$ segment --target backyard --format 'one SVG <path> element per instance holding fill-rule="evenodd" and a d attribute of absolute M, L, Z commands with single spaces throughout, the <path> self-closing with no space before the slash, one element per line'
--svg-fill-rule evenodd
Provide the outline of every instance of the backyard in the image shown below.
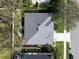
<path fill-rule="evenodd" d="M 52 12 L 47 10 L 49 9 L 50 11 L 49 7 L 49 3 L 41 3 L 39 4 L 38 2 L 34 4 L 30 1 L 32 0 L 27 1 L 29 2 L 24 2 L 23 5 L 23 11 L 28 12 Z"/>

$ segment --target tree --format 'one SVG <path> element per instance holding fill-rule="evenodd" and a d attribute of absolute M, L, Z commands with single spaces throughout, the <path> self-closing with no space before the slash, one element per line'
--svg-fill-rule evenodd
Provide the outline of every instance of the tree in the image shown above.
<path fill-rule="evenodd" d="M 13 5 L 14 9 L 21 9 L 23 6 L 23 0 L 13 0 Z"/>
<path fill-rule="evenodd" d="M 1 41 L 5 41 L 4 43 L 3 42 L 1 44 L 3 44 L 4 46 L 6 46 L 6 47 L 9 46 L 9 44 L 10 44 L 10 47 L 12 45 L 11 39 L 12 39 L 12 21 L 15 20 L 13 19 L 13 12 L 16 12 L 16 9 L 21 9 L 22 8 L 22 0 L 0 0 L 0 7 L 2 7 L 4 9 L 0 10 L 0 18 L 2 18 L 3 21 L 5 22 L 5 24 L 7 24 L 8 27 L 4 29 L 3 28 L 0 28 L 3 32 L 2 32 L 3 35 L 2 36 L 0 34 L 1 38 L 0 39 Z M 7 40 L 11 42 L 8 42 L 8 43 L 6 42 Z M 8 44 L 8 43 L 10 43 Z M 6 26 L 6 25 L 5 25 Z M 7 44 L 6 43 L 7 43 Z M 1 46 L 0 47 L 1 47 Z"/>
<path fill-rule="evenodd" d="M 48 4 L 48 10 L 54 12 L 52 13 L 57 13 L 55 14 L 59 13 L 61 8 L 59 8 L 63 6 L 63 0 L 50 0 L 50 2 Z"/>
<path fill-rule="evenodd" d="M 3 50 L 5 48 L 13 48 L 11 47 L 12 45 L 12 40 L 11 42 L 12 34 L 11 21 L 12 20 L 8 17 L 12 15 L 8 15 L 10 14 L 6 11 L 8 10 L 0 10 L 0 19 L 1 17 L 4 22 L 2 23 L 3 25 L 0 24 L 0 25 L 4 27 L 0 27 L 0 32 L 1 30 L 0 35 L 0 49 Z"/>
<path fill-rule="evenodd" d="M 26 3 L 29 8 L 33 7 L 32 6 L 32 0 L 27 0 L 27 3 Z"/>
<path fill-rule="evenodd" d="M 64 26 L 66 26 L 66 30 L 69 31 L 73 29 L 76 25 L 75 25 L 78 20 L 79 22 L 78 18 L 79 20 L 79 10 L 78 5 L 74 2 L 67 0 L 67 3 L 64 2 L 64 0 L 59 1 L 61 0 L 52 0 L 54 1 L 51 0 L 50 4 L 52 4 L 49 6 L 52 6 L 51 9 L 56 17 L 58 15 L 62 18 L 61 21 L 63 21 L 64 20 Z M 56 21 L 56 20 L 57 19 L 53 20 Z M 65 22 L 66 19 L 66 24 Z M 63 19 L 63 20 L 62 20 L 62 19 Z"/>
<path fill-rule="evenodd" d="M 66 24 L 66 30 L 69 31 L 73 29 L 76 25 L 76 22 L 79 21 L 79 10 L 78 5 L 74 2 L 70 1 L 69 3 L 68 1 L 68 5 L 67 3 L 64 8 L 62 13 L 64 18 L 64 20 L 66 20 L 65 26 Z"/>

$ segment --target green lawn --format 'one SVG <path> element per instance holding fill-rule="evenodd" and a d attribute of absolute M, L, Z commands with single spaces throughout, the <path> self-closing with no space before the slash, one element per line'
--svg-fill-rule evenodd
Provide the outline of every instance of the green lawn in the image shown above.
<path fill-rule="evenodd" d="M 63 41 L 59 41 L 57 42 L 56 43 L 56 47 L 54 47 L 55 49 L 55 59 L 63 59 L 64 57 L 64 53 L 63 55 L 64 51 L 64 42 Z"/>
<path fill-rule="evenodd" d="M 64 19 L 61 18 L 63 17 L 57 16 L 55 18 L 55 24 L 54 28 L 56 32 L 61 33 L 65 32 L 64 31 Z"/>
<path fill-rule="evenodd" d="M 3 59 L 10 59 L 11 55 L 11 49 L 9 48 L 3 48 L 5 49 L 1 51 L 0 54 L 0 58 Z M 2 53 L 1 54 L 1 52 L 2 52 Z"/>
<path fill-rule="evenodd" d="M 48 10 L 48 8 L 47 4 L 40 4 L 39 7 L 39 9 L 43 9 Z"/>
<path fill-rule="evenodd" d="M 69 43 L 67 41 L 66 50 L 66 58 L 69 59 Z"/>
<path fill-rule="evenodd" d="M 0 28 L 5 28 L 3 29 L 8 28 L 8 24 L 2 23 L 0 24 Z"/>
<path fill-rule="evenodd" d="M 64 42 L 62 41 L 58 41 L 57 40 L 56 45 L 57 46 L 53 47 L 54 51 L 54 55 L 55 59 L 63 59 L 64 57 Z M 66 58 L 69 59 L 69 43 L 67 41 L 66 50 Z"/>

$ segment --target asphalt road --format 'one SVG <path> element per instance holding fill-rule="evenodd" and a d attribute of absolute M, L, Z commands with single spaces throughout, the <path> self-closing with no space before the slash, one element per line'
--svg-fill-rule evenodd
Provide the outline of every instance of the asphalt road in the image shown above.
<path fill-rule="evenodd" d="M 70 52 L 72 53 L 73 57 L 73 59 L 79 59 L 79 22 L 78 22 L 75 28 L 75 29 L 72 30 L 71 35 L 71 51 Z M 79 8 L 79 0 L 71 0 L 76 3 L 77 3 L 77 4 Z"/>
<path fill-rule="evenodd" d="M 70 52 L 72 53 L 73 57 L 73 59 L 79 59 L 79 22 L 78 22 L 75 28 L 72 30 L 71 35 L 71 48 Z"/>

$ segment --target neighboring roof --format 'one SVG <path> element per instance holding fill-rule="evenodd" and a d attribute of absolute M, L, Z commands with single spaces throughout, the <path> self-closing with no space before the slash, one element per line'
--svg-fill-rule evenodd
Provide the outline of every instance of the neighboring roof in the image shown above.
<path fill-rule="evenodd" d="M 52 17 L 48 15 L 48 16 L 44 15 L 48 13 L 43 14 L 41 13 L 41 15 L 39 15 L 40 13 L 34 13 L 35 14 L 32 13 L 29 15 L 29 17 L 27 17 L 26 22 L 27 23 L 27 19 L 30 21 L 32 19 L 32 20 L 38 19 L 38 21 L 40 21 L 43 20 L 39 27 L 38 27 L 38 29 L 35 34 L 34 34 L 31 32 L 29 35 L 31 35 L 31 33 L 34 35 L 27 41 L 26 45 L 45 45 L 48 44 L 50 45 L 53 44 L 54 24 L 53 21 L 51 21 Z M 25 35 L 25 37 L 28 32 L 26 32 L 27 28 L 25 28 L 25 33 L 26 33 Z M 32 17 L 32 15 L 31 14 L 35 15 L 35 17 L 34 16 Z M 33 25 L 31 22 L 29 25 L 31 25 L 31 24 Z M 31 30 L 30 31 L 32 31 L 33 29 L 31 28 Z M 25 25 L 25 27 L 29 24 Z M 35 26 L 32 26 L 32 27 L 35 27 Z M 27 38 L 24 39 L 27 40 Z M 45 19 L 44 21 L 43 19 Z M 36 23 L 37 21 L 35 21 Z M 28 14 L 26 15 L 27 16 Z M 37 15 L 37 18 L 36 15 Z M 41 17 L 43 17 L 41 18 Z M 31 16 L 31 17 L 30 17 Z M 30 18 L 29 17 L 30 17 Z M 46 17 L 46 18 L 45 18 Z M 34 21 L 33 21 L 34 22 Z"/>

